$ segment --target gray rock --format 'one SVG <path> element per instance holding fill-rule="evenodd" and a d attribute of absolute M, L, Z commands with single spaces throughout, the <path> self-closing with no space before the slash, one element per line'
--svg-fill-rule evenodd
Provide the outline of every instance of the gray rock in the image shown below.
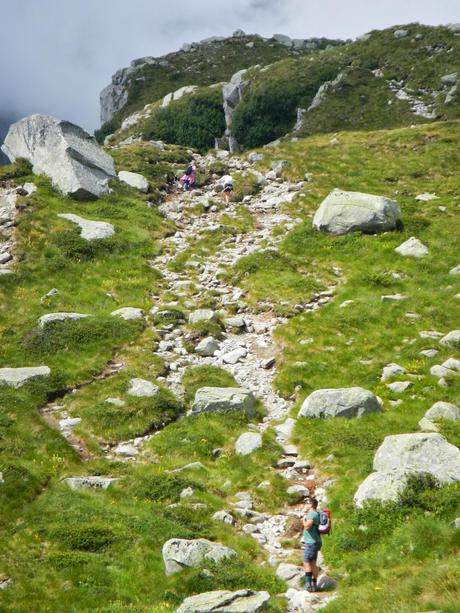
<path fill-rule="evenodd" d="M 97 144 L 96 140 L 81 128 L 69 122 L 43 115 L 32 115 L 11 125 L 2 148 L 4 152 L 13 163 L 18 158 L 24 158 L 30 162 L 34 173 L 51 177 L 53 186 L 63 193 L 78 199 L 97 198 L 108 192 L 108 180 L 115 176 L 114 160 Z"/>
<path fill-rule="evenodd" d="M 414 384 L 410 381 L 397 381 L 395 382 L 386 384 L 386 385 L 392 392 L 397 393 L 401 393 L 405 391 Z"/>
<path fill-rule="evenodd" d="M 142 309 L 133 307 L 123 307 L 111 312 L 111 316 L 118 316 L 127 321 L 132 320 L 142 319 L 144 315 L 144 311 Z"/>
<path fill-rule="evenodd" d="M 229 82 L 224 84 L 222 90 L 224 111 L 226 126 L 226 135 L 228 138 L 230 152 L 239 152 L 239 145 L 231 131 L 232 120 L 235 110 L 242 98 L 243 94 L 249 83 L 250 82 L 243 78 L 247 70 L 243 69 L 234 74 L 231 78 Z"/>
<path fill-rule="evenodd" d="M 182 539 L 170 539 L 163 545 L 162 554 L 165 565 L 166 574 L 169 575 L 179 572 L 185 568 L 198 566 L 207 561 L 220 562 L 225 559 L 236 555 L 235 551 L 219 543 L 215 543 L 205 539 L 196 539 L 192 540 Z"/>
<path fill-rule="evenodd" d="M 121 456 L 129 458 L 133 457 L 137 455 L 139 450 L 133 445 L 125 444 L 120 444 L 114 449 L 114 453 Z"/>
<path fill-rule="evenodd" d="M 449 420 L 456 421 L 460 420 L 460 408 L 455 405 L 454 404 L 442 401 L 437 401 L 439 402 L 434 403 L 430 409 L 425 413 L 424 417 L 429 420 L 444 419 Z"/>
<path fill-rule="evenodd" d="M 212 518 L 216 521 L 221 521 L 227 524 L 231 525 L 235 525 L 236 522 L 232 515 L 227 511 L 223 510 L 221 510 L 213 514 Z"/>
<path fill-rule="evenodd" d="M 460 264 L 450 270 L 449 273 L 451 275 L 455 276 L 460 275 Z"/>
<path fill-rule="evenodd" d="M 233 592 L 223 590 L 207 592 L 186 598 L 175 613 L 257 613 L 263 610 L 270 599 L 270 594 L 265 591 L 256 592 L 244 589 Z"/>
<path fill-rule="evenodd" d="M 255 412 L 255 399 L 252 393 L 248 390 L 241 388 L 231 388 L 205 387 L 197 390 L 193 404 L 190 413 L 193 414 L 234 411 L 246 413 L 247 416 L 253 416 Z"/>
<path fill-rule="evenodd" d="M 219 342 L 211 336 L 205 338 L 201 340 L 195 348 L 195 352 L 199 355 L 204 356 L 213 356 L 219 347 Z"/>
<path fill-rule="evenodd" d="M 58 217 L 68 220 L 80 226 L 81 230 L 81 237 L 88 241 L 107 238 L 113 235 L 115 231 L 113 225 L 107 222 L 88 220 L 74 214 L 58 214 Z"/>
<path fill-rule="evenodd" d="M 354 496 L 354 502 L 357 507 L 362 507 L 367 500 L 377 500 L 384 502 L 395 501 L 406 486 L 411 471 L 403 470 L 391 470 L 371 473 L 360 485 Z"/>
<path fill-rule="evenodd" d="M 67 431 L 71 430 L 81 424 L 81 418 L 75 417 L 77 418 L 71 418 L 67 417 L 69 418 L 64 418 L 59 420 L 59 426 L 62 432 L 63 431 Z"/>
<path fill-rule="evenodd" d="M 52 313 L 41 316 L 38 321 L 39 327 L 44 327 L 48 324 L 56 321 L 60 321 L 71 320 L 73 321 L 90 317 L 86 314 L 77 313 L 55 312 L 57 313 Z"/>
<path fill-rule="evenodd" d="M 0 385 L 5 385 L 16 389 L 21 387 L 30 380 L 43 377 L 49 377 L 51 370 L 46 366 L 40 366 L 36 367 L 5 368 L 0 368 Z"/>
<path fill-rule="evenodd" d="M 439 341 L 441 345 L 449 347 L 455 349 L 460 349 L 460 330 L 452 330 Z"/>
<path fill-rule="evenodd" d="M 149 381 L 139 378 L 133 378 L 129 381 L 131 386 L 127 393 L 132 396 L 141 397 L 152 397 L 156 395 L 159 391 L 159 387 Z"/>
<path fill-rule="evenodd" d="M 215 321 L 217 318 L 217 313 L 210 309 L 199 309 L 194 311 L 189 314 L 189 323 L 193 324 L 202 321 Z"/>
<path fill-rule="evenodd" d="M 250 163 L 254 163 L 263 159 L 264 155 L 261 153 L 255 152 L 253 152 L 248 155 L 248 160 Z"/>
<path fill-rule="evenodd" d="M 295 426 L 297 422 L 297 420 L 293 418 L 287 418 L 284 422 L 275 426 L 275 430 L 278 436 L 285 438 L 289 438 L 293 432 Z"/>
<path fill-rule="evenodd" d="M 395 363 L 388 363 L 383 369 L 382 375 L 380 380 L 383 382 L 396 375 L 404 374 L 406 371 L 406 369 Z"/>
<path fill-rule="evenodd" d="M 223 355 L 222 358 L 223 361 L 228 364 L 235 364 L 247 356 L 247 350 L 243 347 L 238 347 L 233 350 Z"/>
<path fill-rule="evenodd" d="M 293 485 L 289 487 L 286 489 L 287 493 L 288 494 L 294 498 L 296 502 L 298 502 L 302 501 L 305 497 L 309 496 L 309 490 L 305 486 L 299 485 Z"/>
<path fill-rule="evenodd" d="M 105 399 L 105 401 L 106 403 L 111 404 L 115 406 L 123 406 L 125 405 L 125 401 L 116 397 L 109 397 Z"/>
<path fill-rule="evenodd" d="M 409 239 L 396 248 L 395 247 L 395 252 L 403 256 L 410 257 L 414 257 L 418 258 L 426 256 L 428 253 L 428 249 L 421 241 L 414 237 L 410 237 Z"/>
<path fill-rule="evenodd" d="M 460 360 L 453 358 L 448 358 L 444 363 L 443 361 L 442 367 L 443 367 L 452 371 L 455 371 L 456 373 L 460 373 Z"/>
<path fill-rule="evenodd" d="M 43 296 L 40 299 L 41 304 L 44 304 L 48 302 L 48 299 L 58 294 L 59 292 L 60 291 L 56 288 L 53 288 L 49 291 Z"/>
<path fill-rule="evenodd" d="M 381 298 L 382 302 L 390 302 L 401 301 L 407 298 L 405 296 L 401 294 L 395 294 L 393 295 L 382 295 Z"/>
<path fill-rule="evenodd" d="M 451 522 L 450 522 L 449 526 L 457 529 L 460 528 L 460 517 L 457 517 L 456 519 Z M 440 611 L 439 613 L 441 613 Z"/>
<path fill-rule="evenodd" d="M 238 329 L 243 329 L 247 326 L 246 325 L 244 318 L 240 316 L 236 316 L 234 317 L 226 318 L 224 321 L 226 327 Z"/>
<path fill-rule="evenodd" d="M 400 209 L 398 203 L 383 197 L 357 192 L 347 192 L 335 188 L 322 202 L 313 219 L 313 228 L 331 234 L 338 235 L 360 230 L 367 233 L 375 233 L 395 229 L 400 218 Z"/>
<path fill-rule="evenodd" d="M 440 378 L 445 377 L 455 376 L 459 373 L 457 373 L 455 371 L 445 367 L 441 365 L 435 365 L 430 368 L 430 374 L 436 377 Z"/>
<path fill-rule="evenodd" d="M 280 563 L 276 570 L 276 576 L 287 582 L 291 587 L 298 587 L 303 579 L 304 575 L 304 571 L 303 568 L 294 564 L 286 563 Z"/>
<path fill-rule="evenodd" d="M 395 39 L 400 39 L 406 37 L 408 34 L 408 30 L 402 29 L 398 29 L 393 32 L 393 35 Z"/>
<path fill-rule="evenodd" d="M 316 418 L 343 417 L 349 418 L 354 417 L 360 417 L 368 413 L 377 413 L 382 411 L 381 406 L 376 396 L 369 391 L 359 387 L 352 387 L 350 388 L 337 388 L 316 390 L 305 399 L 299 412 L 297 417 L 312 417 Z"/>
<path fill-rule="evenodd" d="M 448 483 L 460 480 L 460 452 L 457 447 L 451 444 L 442 436 L 436 433 L 413 433 L 409 434 L 394 435 L 385 437 L 384 441 L 375 454 L 373 465 L 374 471 L 387 472 L 395 470 L 404 470 L 412 472 L 426 472 L 430 473 L 441 481 Z"/>
<path fill-rule="evenodd" d="M 235 452 L 239 455 L 249 455 L 254 451 L 262 446 L 262 436 L 260 433 L 252 432 L 247 432 L 240 435 L 235 444 Z"/>
<path fill-rule="evenodd" d="M 438 426 L 432 421 L 424 417 L 418 422 L 419 427 L 422 431 L 429 432 L 438 432 L 439 430 Z"/>
<path fill-rule="evenodd" d="M 119 180 L 124 183 L 144 193 L 147 193 L 149 189 L 149 183 L 147 179 L 141 174 L 128 171 L 119 171 L 118 176 Z"/>
<path fill-rule="evenodd" d="M 428 350 L 423 350 L 418 353 L 423 356 L 429 358 L 434 358 L 439 352 L 438 350 L 434 349 L 426 349 Z"/>
<path fill-rule="evenodd" d="M 105 490 L 112 485 L 112 483 L 116 482 L 120 479 L 111 477 L 103 476 L 78 476 L 74 477 L 69 477 L 62 480 L 72 489 L 100 489 Z"/>
<path fill-rule="evenodd" d="M 441 78 L 441 82 L 442 84 L 447 86 L 451 86 L 456 84 L 458 79 L 458 73 L 450 73 L 452 74 L 443 75 Z"/>

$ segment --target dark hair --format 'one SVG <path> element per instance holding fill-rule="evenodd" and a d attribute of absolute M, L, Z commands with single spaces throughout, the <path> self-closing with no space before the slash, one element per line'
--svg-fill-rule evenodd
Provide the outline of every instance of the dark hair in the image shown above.
<path fill-rule="evenodd" d="M 315 509 L 318 507 L 318 502 L 315 498 L 308 496 L 305 500 L 305 502 L 310 502 Z"/>

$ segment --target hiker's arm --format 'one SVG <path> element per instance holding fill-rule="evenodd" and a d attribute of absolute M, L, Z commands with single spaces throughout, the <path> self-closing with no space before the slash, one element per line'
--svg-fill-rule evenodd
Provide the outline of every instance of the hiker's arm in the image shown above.
<path fill-rule="evenodd" d="M 311 529 L 314 523 L 313 519 L 310 519 L 305 516 L 303 519 L 303 525 L 304 529 L 308 530 Z"/>

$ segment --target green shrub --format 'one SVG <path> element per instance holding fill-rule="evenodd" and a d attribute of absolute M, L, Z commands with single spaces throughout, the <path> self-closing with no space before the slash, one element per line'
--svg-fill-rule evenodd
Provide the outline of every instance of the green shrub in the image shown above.
<path fill-rule="evenodd" d="M 68 549 L 86 552 L 100 552 L 105 550 L 121 538 L 119 534 L 111 527 L 104 524 L 92 523 L 77 523 L 75 524 L 68 524 L 62 527 L 58 527 L 50 529 L 50 536 L 62 546 L 67 547 Z"/>
<path fill-rule="evenodd" d="M 78 230 L 68 230 L 66 231 L 57 232 L 53 241 L 65 258 L 75 261 L 85 261 L 92 260 L 103 255 L 127 252 L 126 251 L 133 246 L 119 237 L 114 236 L 94 241 L 88 241 L 84 239 L 79 235 Z"/>
<path fill-rule="evenodd" d="M 192 147 L 204 151 L 214 146 L 214 139 L 222 135 L 225 129 L 225 121 L 222 103 L 222 94 L 220 88 L 200 89 L 192 95 L 188 95 L 164 108 L 159 108 L 147 121 L 144 129 L 143 136 L 145 140 L 158 139 L 171 143 Z"/>

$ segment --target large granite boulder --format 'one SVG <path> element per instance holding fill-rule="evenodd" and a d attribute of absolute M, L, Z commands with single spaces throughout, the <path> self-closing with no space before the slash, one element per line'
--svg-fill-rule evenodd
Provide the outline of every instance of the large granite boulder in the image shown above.
<path fill-rule="evenodd" d="M 385 197 L 357 192 L 350 192 L 334 189 L 323 201 L 315 214 L 313 221 L 313 227 L 323 232 L 336 235 L 344 234 L 355 231 L 361 231 L 367 233 L 376 233 L 395 229 L 400 219 L 400 209 L 398 203 Z"/>
<path fill-rule="evenodd" d="M 102 150 L 94 138 L 77 125 L 50 116 L 34 114 L 11 125 L 2 148 L 12 163 L 18 158 L 24 158 L 30 162 L 34 173 L 50 177 L 54 187 L 64 194 L 80 199 L 98 198 L 108 192 L 108 180 L 116 175 L 112 157 Z"/>
<path fill-rule="evenodd" d="M 170 575 L 180 571 L 187 567 L 195 567 L 207 561 L 220 562 L 221 560 L 237 555 L 234 550 L 219 543 L 215 543 L 206 539 L 194 539 L 190 540 L 173 538 L 168 540 L 163 546 L 162 551 L 163 559 L 165 564 L 166 574 Z"/>
<path fill-rule="evenodd" d="M 142 175 L 138 173 L 127 171 L 121 171 L 118 173 L 118 177 L 121 182 L 126 184 L 144 193 L 147 193 L 149 189 L 149 183 L 147 179 Z"/>
<path fill-rule="evenodd" d="M 341 417 L 349 418 L 356 417 L 360 417 L 368 413 L 377 413 L 382 411 L 382 407 L 377 398 L 373 393 L 360 387 L 352 387 L 350 388 L 337 388 L 316 390 L 305 399 L 298 414 L 298 417 L 309 417 L 318 418 Z"/>
<path fill-rule="evenodd" d="M 387 436 L 375 454 L 373 465 L 374 470 L 381 472 L 387 472 L 397 470 L 407 470 L 411 472 L 428 472 L 442 482 L 449 483 L 460 480 L 460 452 L 458 448 L 450 443 L 441 435 L 437 433 L 410 433 L 404 434 Z"/>
<path fill-rule="evenodd" d="M 255 412 L 255 407 L 256 401 L 251 391 L 241 388 L 233 388 L 205 387 L 196 390 L 195 398 L 190 413 L 193 414 L 208 413 L 235 412 L 244 412 L 248 416 L 253 416 Z"/>
<path fill-rule="evenodd" d="M 406 470 L 391 470 L 393 471 L 377 472 L 371 473 L 360 485 L 354 496 L 354 502 L 357 507 L 362 507 L 367 500 L 377 500 L 381 502 L 385 502 L 396 501 L 399 495 L 405 488 L 411 472 Z"/>
<path fill-rule="evenodd" d="M 249 83 L 244 77 L 248 69 L 242 69 L 233 75 L 228 83 L 224 83 L 222 92 L 223 96 L 223 104 L 226 126 L 226 135 L 228 138 L 230 152 L 238 152 L 240 148 L 236 138 L 232 135 L 231 128 L 233 115 L 237 107 L 243 96 L 243 94 Z"/>
<path fill-rule="evenodd" d="M 256 613 L 262 610 L 270 598 L 270 594 L 265 591 L 256 592 L 245 589 L 234 592 L 223 590 L 207 592 L 186 598 L 175 613 Z"/>

